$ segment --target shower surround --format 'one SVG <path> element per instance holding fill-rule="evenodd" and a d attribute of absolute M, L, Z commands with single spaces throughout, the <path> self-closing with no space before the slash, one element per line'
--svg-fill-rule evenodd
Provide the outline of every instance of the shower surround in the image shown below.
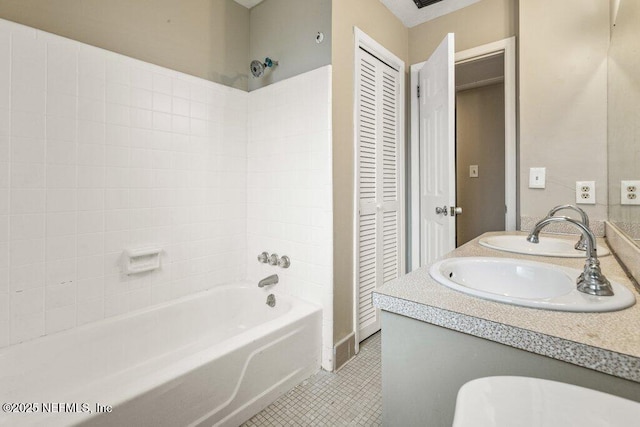
<path fill-rule="evenodd" d="M 281 281 L 274 287 L 288 294 L 321 305 L 323 312 L 323 324 L 322 367 L 333 371 L 333 250 L 331 116 L 331 66 L 326 66 L 249 93 L 249 138 L 247 152 L 247 272 L 249 280 L 256 282 L 276 272 Z M 257 262 L 256 257 L 264 251 L 291 256 L 291 267 L 284 269 Z"/>
<path fill-rule="evenodd" d="M 250 93 L 247 93 L 0 19 L 0 348 L 171 300 L 248 277 L 253 281 L 274 273 L 280 274 L 279 290 L 323 306 L 323 367 L 332 368 L 332 273 L 330 65 Z M 123 249 L 150 245 L 163 247 L 161 270 L 129 277 L 121 273 L 120 260 Z M 288 270 L 258 265 L 255 257 L 264 250 L 290 256 L 293 266 Z"/>

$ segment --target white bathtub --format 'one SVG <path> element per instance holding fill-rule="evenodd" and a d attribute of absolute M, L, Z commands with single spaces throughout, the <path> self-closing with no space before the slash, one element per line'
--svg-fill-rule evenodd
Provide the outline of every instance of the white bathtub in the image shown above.
<path fill-rule="evenodd" d="M 24 413 L 0 412 L 0 425 L 63 425 L 78 424 L 114 426 L 136 425 L 163 426 L 205 425 L 237 426 L 320 368 L 321 352 L 321 308 L 279 294 L 275 288 L 276 307 L 266 305 L 267 291 L 243 283 L 220 287 L 159 306 L 110 319 L 0 350 L 0 403 L 12 405 L 7 409 Z M 113 406 L 111 413 L 96 414 L 96 404 Z M 43 413 L 47 409 L 58 413 Z"/>

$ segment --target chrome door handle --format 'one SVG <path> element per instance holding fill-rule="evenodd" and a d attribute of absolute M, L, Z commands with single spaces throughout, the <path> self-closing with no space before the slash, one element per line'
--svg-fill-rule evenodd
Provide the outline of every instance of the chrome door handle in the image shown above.
<path fill-rule="evenodd" d="M 454 206 L 450 207 L 451 212 L 451 216 L 455 216 L 463 214 L 461 213 L 463 212 L 461 207 L 452 207 Z"/>
<path fill-rule="evenodd" d="M 448 209 L 446 205 L 442 207 L 436 207 L 435 209 L 435 213 L 438 215 L 442 214 L 445 216 L 449 215 L 448 214 Z"/>

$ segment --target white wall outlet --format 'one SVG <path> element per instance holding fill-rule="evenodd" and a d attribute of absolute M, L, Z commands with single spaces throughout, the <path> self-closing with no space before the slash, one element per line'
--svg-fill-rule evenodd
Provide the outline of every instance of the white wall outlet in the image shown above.
<path fill-rule="evenodd" d="M 576 181 L 576 204 L 596 204 L 595 181 Z"/>
<path fill-rule="evenodd" d="M 539 167 L 537 168 L 530 168 L 529 184 L 529 188 L 538 188 L 543 189 L 545 188 L 546 172 L 546 167 Z"/>
<path fill-rule="evenodd" d="M 478 165 L 470 165 L 469 168 L 469 177 L 472 178 L 477 178 L 479 175 Z"/>
<path fill-rule="evenodd" d="M 640 180 L 622 180 L 621 183 L 621 205 L 640 205 Z"/>

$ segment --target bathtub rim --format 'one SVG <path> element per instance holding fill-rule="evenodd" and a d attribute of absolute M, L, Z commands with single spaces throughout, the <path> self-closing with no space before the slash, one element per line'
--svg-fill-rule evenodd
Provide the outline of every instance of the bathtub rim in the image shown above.
<path fill-rule="evenodd" d="M 167 382 L 193 371 L 268 334 L 275 334 L 290 327 L 294 330 L 303 328 L 295 322 L 314 322 L 313 317 L 318 321 L 318 327 L 321 327 L 322 311 L 321 307 L 296 297 L 281 294 L 276 296 L 286 300 L 292 305 L 281 315 L 220 341 L 224 345 L 218 345 L 214 342 L 209 345 L 202 345 L 192 352 L 188 351 L 191 344 L 176 350 L 187 354 L 174 358 L 168 353 L 146 360 L 142 363 L 132 365 L 99 379 L 93 379 L 85 384 L 80 384 L 76 387 L 60 387 L 59 398 L 55 401 L 99 403 L 111 405 L 115 410 L 118 406 L 130 401 L 161 386 Z M 23 346 L 10 346 L 3 350 L 10 350 L 28 351 L 29 344 L 37 342 L 42 345 L 46 345 L 62 336 L 86 333 L 97 326 L 105 326 L 144 314 L 204 297 L 208 297 L 217 291 L 228 289 L 242 289 L 255 290 L 245 281 L 218 286 L 193 294 L 105 319 L 55 334 L 45 336 L 25 342 Z M 99 414 L 94 412 L 78 418 L 64 416 L 55 421 L 56 414 L 41 414 L 33 420 L 38 423 L 51 421 L 55 426 L 64 419 L 73 424 L 89 421 Z M 317 369 L 321 369 L 321 344 L 318 342 Z M 14 397 L 8 394 L 4 396 L 7 401 L 23 400 L 22 396 Z M 143 369 L 136 375 L 131 375 L 136 369 Z M 8 352 L 0 352 L 0 357 Z M 3 414 L 10 418 L 12 414 Z M 202 344 L 196 341 L 193 345 Z"/>
<path fill-rule="evenodd" d="M 197 299 L 219 290 L 230 289 L 253 289 L 252 282 L 244 281 L 221 284 L 208 289 L 141 308 L 132 311 L 101 319 L 68 329 L 49 334 L 39 336 L 39 337 L 0 348 L 0 359 L 8 352 L 36 343 L 44 343 L 64 336 L 82 332 L 86 330 L 94 328 L 101 325 L 107 325 L 165 308 L 171 306 Z M 308 310 L 310 312 L 318 310 L 322 311 L 322 307 L 312 302 L 288 294 L 280 293 L 276 290 L 265 291 L 265 299 L 268 294 L 272 293 L 276 295 L 276 301 L 281 298 L 290 302 L 292 301 L 297 303 L 291 305 L 291 311 L 296 312 L 301 312 L 299 303 L 307 306 L 305 312 Z"/>
<path fill-rule="evenodd" d="M 275 294 L 277 298 L 284 299 L 289 305 L 288 309 L 275 318 L 267 319 L 254 326 L 222 340 L 225 344 L 216 348 L 214 341 L 209 345 L 203 345 L 204 335 L 202 340 L 196 340 L 185 345 L 129 365 L 124 368 L 110 372 L 102 379 L 90 378 L 88 385 L 82 384 L 77 387 L 60 387 L 60 395 L 72 397 L 79 392 L 88 390 L 100 383 L 105 382 L 110 378 L 117 377 L 143 367 L 168 361 L 175 352 L 194 351 L 181 359 L 195 360 L 197 355 L 206 353 L 211 358 L 242 346 L 243 343 L 267 333 L 284 327 L 291 322 L 318 312 L 322 315 L 322 308 L 314 304 L 301 299 L 284 294 Z M 84 335 L 89 336 L 96 329 L 107 329 L 122 322 L 126 322 L 137 317 L 152 314 L 185 303 L 204 298 L 210 298 L 217 292 L 223 292 L 227 290 L 247 290 L 251 292 L 264 292 L 265 300 L 268 293 L 250 285 L 246 280 L 213 287 L 209 289 L 168 301 L 86 324 L 79 327 L 44 336 L 0 349 L 0 363 L 4 362 L 11 364 L 0 371 L 0 378 L 6 378 L 5 375 L 11 375 L 10 366 L 20 366 L 21 355 L 29 355 L 34 351 L 39 353 L 73 344 L 73 340 Z M 0 398 L 10 401 L 13 397 L 10 393 L 16 391 L 8 389 L 4 393 L 0 391 Z M 185 364 L 174 360 L 163 366 L 167 368 Z M 68 343 L 57 343 L 66 339 Z"/>

